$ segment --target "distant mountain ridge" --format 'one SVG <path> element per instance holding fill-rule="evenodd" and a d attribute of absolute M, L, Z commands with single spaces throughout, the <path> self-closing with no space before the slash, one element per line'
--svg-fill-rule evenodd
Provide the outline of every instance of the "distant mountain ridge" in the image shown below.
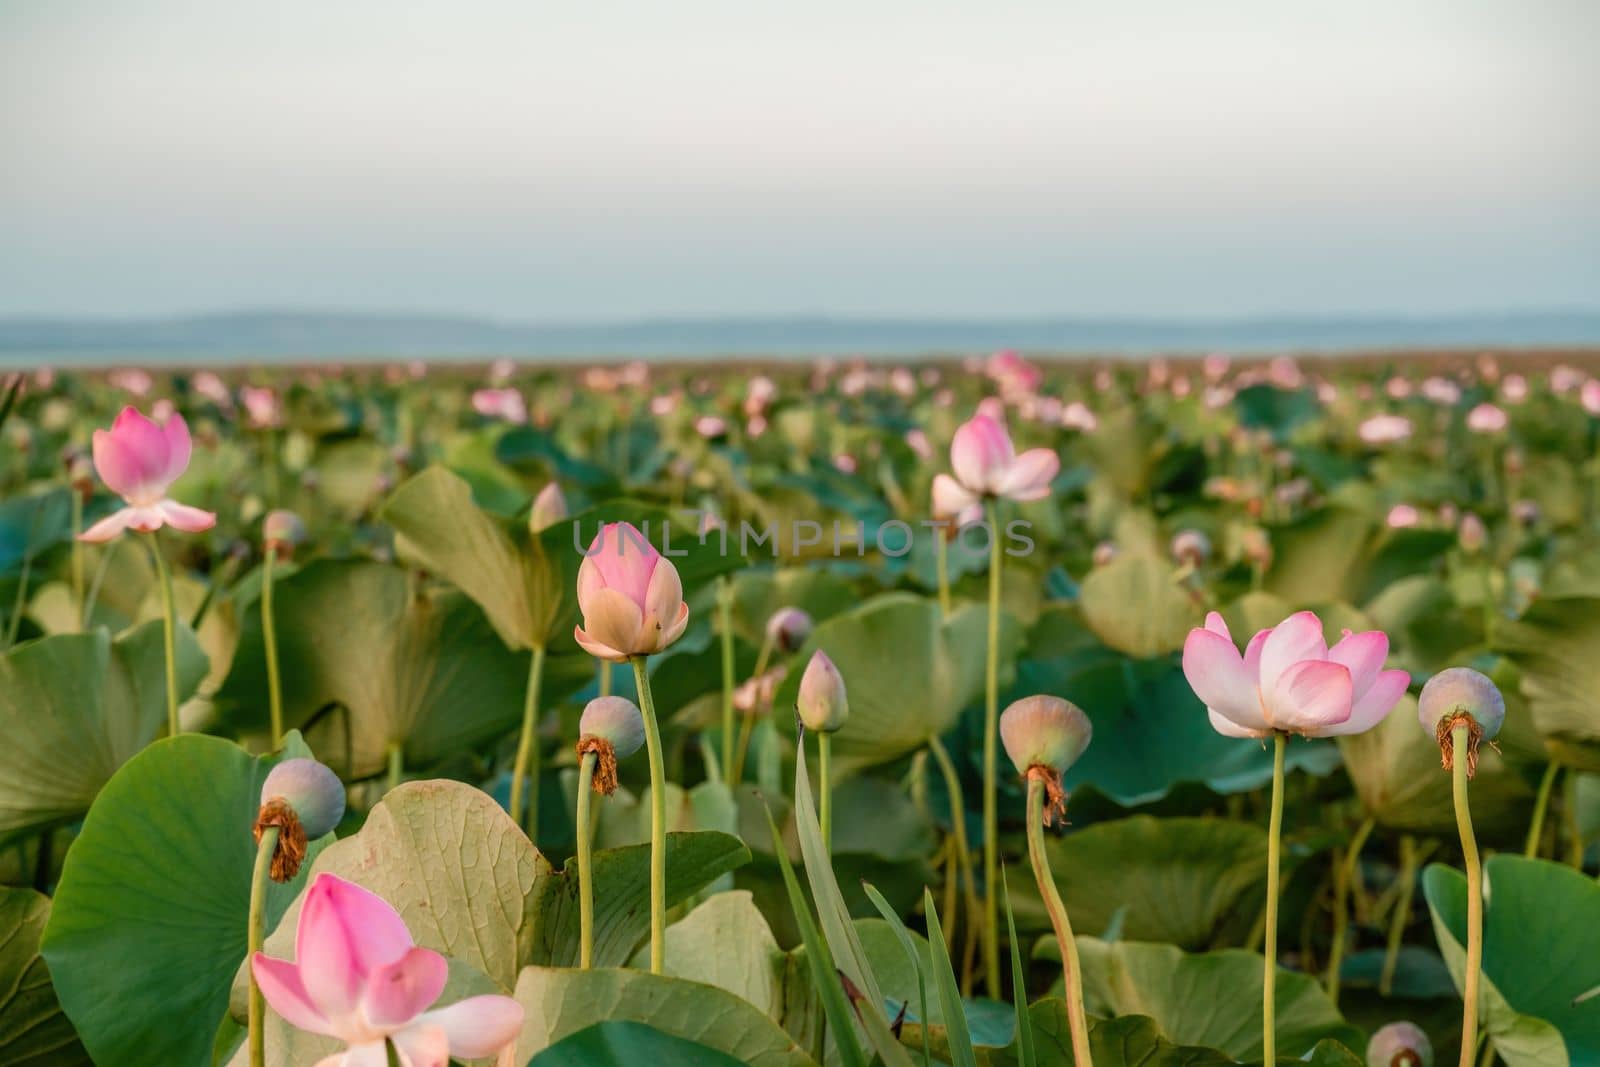
<path fill-rule="evenodd" d="M 941 319 L 829 316 L 664 317 L 612 322 L 524 322 L 447 315 L 259 310 L 164 318 L 0 317 L 0 362 L 13 366 L 30 362 L 94 364 L 124 359 L 175 362 L 361 358 L 478 358 L 496 356 L 574 357 L 637 356 L 960 353 L 1010 347 L 1041 352 L 1080 353 L 1196 352 L 1214 349 L 1328 351 L 1387 348 L 1486 347 L 1574 347 L 1600 345 L 1600 311 L 1540 311 L 1448 316 L 1281 316 L 1244 318 L 982 317 Z"/>

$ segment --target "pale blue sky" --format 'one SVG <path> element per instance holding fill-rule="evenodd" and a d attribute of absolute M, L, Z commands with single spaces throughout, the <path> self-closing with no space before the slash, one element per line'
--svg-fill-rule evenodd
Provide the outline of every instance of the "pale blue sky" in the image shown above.
<path fill-rule="evenodd" d="M 685 0 L 470 3 L 462 0 L 127 0 L 5 0 L 0 6 L 0 313 L 157 315 L 253 306 L 445 311 L 540 319 L 804 312 L 924 315 L 1154 315 L 1464 311 L 1600 305 L 1600 4 L 1582 0 L 1171 1 L 1166 3 Z"/>

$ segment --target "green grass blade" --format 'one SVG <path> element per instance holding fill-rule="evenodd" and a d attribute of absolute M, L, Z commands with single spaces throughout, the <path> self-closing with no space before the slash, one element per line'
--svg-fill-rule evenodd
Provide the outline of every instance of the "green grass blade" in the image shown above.
<path fill-rule="evenodd" d="M 1004 865 L 1001 864 L 1001 877 L 1011 956 L 1013 984 L 1013 1001 L 1016 1014 L 1016 1045 L 1020 1067 L 1037 1067 L 1037 1055 L 1032 1032 L 1023 966 L 1023 958 L 1019 946 Z"/>
<path fill-rule="evenodd" d="M 863 889 L 874 906 L 894 931 L 911 962 L 917 977 L 918 995 L 917 1009 L 922 1048 L 922 1060 L 925 1067 L 931 1063 L 927 1030 L 927 995 L 925 970 L 910 933 L 899 916 L 876 888 L 869 883 L 863 882 Z"/>
<path fill-rule="evenodd" d="M 952 1067 L 977 1067 L 975 1054 L 957 982 L 931 892 L 925 887 L 925 909 L 928 926 L 928 939 L 931 947 L 935 989 L 945 1027 Z"/>
<path fill-rule="evenodd" d="M 815 986 L 819 992 L 826 1018 L 834 1034 L 835 1044 L 845 1067 L 867 1067 L 868 1060 L 857 1039 L 853 1015 L 834 967 L 833 959 L 814 922 L 803 892 L 790 862 L 780 833 L 770 811 L 764 806 L 776 855 L 804 946 Z"/>

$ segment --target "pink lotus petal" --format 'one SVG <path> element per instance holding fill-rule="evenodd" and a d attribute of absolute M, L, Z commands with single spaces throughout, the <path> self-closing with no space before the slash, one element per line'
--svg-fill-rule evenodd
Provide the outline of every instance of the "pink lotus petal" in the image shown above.
<path fill-rule="evenodd" d="M 618 591 L 643 610 L 647 591 L 660 554 L 636 528 L 627 523 L 612 523 L 604 526 L 591 544 L 585 560 L 592 563 L 594 572 L 590 579 L 597 575 L 605 587 Z M 580 595 L 580 609 L 585 603 Z"/>
<path fill-rule="evenodd" d="M 643 601 L 643 626 L 647 637 L 650 630 L 660 631 L 677 619 L 684 602 L 681 580 L 675 566 L 669 564 L 656 566 L 650 578 Z"/>
<path fill-rule="evenodd" d="M 112 540 L 123 532 L 128 526 L 130 517 L 134 515 L 137 509 L 123 508 L 93 524 L 79 535 L 78 540 L 93 543 L 102 543 Z"/>
<path fill-rule="evenodd" d="M 352 1045 L 343 1052 L 334 1054 L 318 1061 L 315 1067 L 387 1067 L 388 1061 L 386 1042 L 382 1040 L 376 1041 L 365 1041 Z"/>
<path fill-rule="evenodd" d="M 974 493 L 991 492 L 993 488 L 992 479 L 1012 463 L 1015 455 L 1011 439 L 1003 424 L 988 416 L 980 414 L 975 416 L 956 430 L 951 447 L 951 463 L 955 476 L 965 488 Z"/>
<path fill-rule="evenodd" d="M 279 1016 L 296 1028 L 314 1034 L 334 1036 L 333 1023 L 322 1014 L 304 987 L 296 964 L 256 952 L 251 958 L 251 970 L 265 1000 Z"/>
<path fill-rule="evenodd" d="M 188 468 L 192 452 L 192 441 L 185 421 L 181 414 L 174 413 L 162 427 L 168 452 L 166 465 L 162 476 L 164 484 L 163 490 L 177 480 Z"/>
<path fill-rule="evenodd" d="M 414 947 L 397 961 L 376 968 L 368 975 L 363 1003 L 368 1021 L 381 1030 L 404 1026 L 427 1009 L 438 999 L 448 979 L 448 966 L 443 956 L 431 949 Z"/>
<path fill-rule="evenodd" d="M 1208 714 L 1211 725 L 1220 734 L 1227 737 L 1240 739 L 1253 738 L 1260 738 L 1270 736 L 1270 729 L 1253 730 L 1239 725 L 1220 713 L 1215 708 L 1208 708 Z"/>
<path fill-rule="evenodd" d="M 1048 496 L 1050 485 L 1060 469 L 1060 458 L 1052 449 L 1036 448 L 1022 453 L 1007 467 L 998 472 L 993 485 L 993 491 L 998 495 L 1019 501 L 1037 500 Z"/>
<path fill-rule="evenodd" d="M 1190 630 L 1183 649 L 1183 669 L 1190 686 L 1205 705 L 1247 730 L 1267 730 L 1268 724 L 1262 716 L 1254 679 L 1246 670 L 1239 653 L 1230 640 L 1203 627 Z"/>
<path fill-rule="evenodd" d="M 417 1023 L 438 1026 L 447 1034 L 450 1054 L 463 1058 L 489 1057 L 516 1040 L 523 1024 L 524 1008 L 511 997 L 491 994 L 471 997 L 444 1008 L 428 1012 L 418 1018 Z"/>
<path fill-rule="evenodd" d="M 156 507 L 162 513 L 166 522 L 175 528 L 187 532 L 201 532 L 212 528 L 216 522 L 216 514 L 201 509 L 181 504 L 169 499 L 160 502 Z"/>
<path fill-rule="evenodd" d="M 404 1067 L 449 1067 L 451 1049 L 448 1037 L 443 1028 L 436 1025 L 418 1023 L 390 1036 Z"/>
<path fill-rule="evenodd" d="M 1268 722 L 1276 729 L 1313 736 L 1323 736 L 1326 729 L 1346 722 L 1352 715 L 1352 693 L 1350 672 L 1344 665 L 1321 659 L 1310 659 L 1293 664 L 1281 673 L 1273 689 L 1267 693 Z"/>
<path fill-rule="evenodd" d="M 629 658 L 628 654 L 594 639 L 579 626 L 574 629 L 574 639 L 584 650 L 594 657 L 615 662 L 626 662 Z"/>
<path fill-rule="evenodd" d="M 1359 700 L 1377 678 L 1388 656 L 1389 640 L 1383 631 L 1367 631 L 1362 633 L 1348 634 L 1328 651 L 1328 659 L 1344 665 L 1350 670 L 1354 697 Z"/>
<path fill-rule="evenodd" d="M 686 629 L 689 613 L 688 604 L 680 602 L 678 612 L 675 618 L 669 621 L 665 622 L 657 642 L 657 650 L 664 649 L 678 640 Z"/>
<path fill-rule="evenodd" d="M 639 605 L 616 589 L 606 587 L 590 597 L 584 605 L 583 627 L 588 638 L 618 651 L 630 654 L 639 650 L 644 619 Z"/>
<path fill-rule="evenodd" d="M 962 512 L 971 507 L 980 506 L 980 498 L 966 489 L 954 478 L 947 474 L 940 473 L 934 477 L 932 487 L 932 507 L 934 520 L 945 522 L 953 522 Z"/>
<path fill-rule="evenodd" d="M 1204 626 L 1205 629 L 1232 642 L 1231 633 L 1223 616 L 1219 612 L 1211 611 L 1206 615 Z"/>
<path fill-rule="evenodd" d="M 1320 736 L 1337 736 L 1363 733 L 1381 723 L 1394 708 L 1409 686 L 1411 676 L 1404 670 L 1382 671 L 1371 684 L 1365 693 L 1355 700 L 1350 718 L 1340 725 L 1322 730 Z"/>
<path fill-rule="evenodd" d="M 1309 611 L 1302 611 L 1291 616 L 1270 631 L 1261 649 L 1260 660 L 1259 685 L 1263 694 L 1272 694 L 1280 677 L 1291 666 L 1305 660 L 1324 660 L 1328 654 L 1324 639 L 1322 624 L 1315 614 Z"/>
<path fill-rule="evenodd" d="M 297 962 L 308 994 L 324 1015 L 338 1025 L 357 1008 L 367 976 L 380 967 L 402 958 L 414 943 L 400 916 L 385 900 L 364 888 L 323 872 L 306 891 L 296 933 Z"/>
<path fill-rule="evenodd" d="M 92 451 L 94 467 L 101 479 L 114 493 L 125 498 L 143 490 L 146 477 L 146 467 L 143 457 L 132 449 L 126 439 L 104 430 L 96 429 L 92 435 Z"/>

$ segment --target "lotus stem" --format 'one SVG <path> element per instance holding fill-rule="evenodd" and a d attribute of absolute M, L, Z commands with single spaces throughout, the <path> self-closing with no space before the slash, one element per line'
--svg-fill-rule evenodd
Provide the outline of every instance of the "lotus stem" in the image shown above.
<path fill-rule="evenodd" d="M 612 663 L 607 660 L 599 660 L 598 683 L 599 695 L 604 696 L 612 695 L 613 689 L 612 673 L 613 669 Z"/>
<path fill-rule="evenodd" d="M 269 545 L 265 555 L 261 591 L 262 625 L 268 683 L 270 722 L 270 750 L 276 751 L 280 745 L 283 734 L 282 696 L 273 604 L 274 569 L 277 551 Z"/>
<path fill-rule="evenodd" d="M 83 628 L 87 629 L 102 586 L 110 564 L 121 542 L 120 540 L 113 540 L 106 545 L 100 557 L 94 578 L 89 588 L 87 600 L 82 609 Z"/>
<path fill-rule="evenodd" d="M 593 925 L 593 883 L 591 854 L 592 848 L 590 817 L 592 782 L 597 759 L 596 752 L 584 752 L 579 771 L 575 822 L 580 914 L 580 968 L 586 970 L 592 967 Z"/>
<path fill-rule="evenodd" d="M 404 767 L 404 756 L 403 743 L 399 741 L 391 741 L 387 747 L 387 767 L 385 793 L 389 792 L 398 787 L 402 780 Z"/>
<path fill-rule="evenodd" d="M 1043 822 L 1046 788 L 1044 775 L 1035 768 L 1028 774 L 1027 819 L 1027 837 L 1031 866 L 1057 938 L 1063 965 L 1063 976 L 1074 1062 L 1079 1067 L 1093 1067 L 1083 999 L 1080 961 L 1067 910 L 1060 896 L 1050 869 L 1045 849 Z M 991 902 L 995 894 L 989 892 Z"/>
<path fill-rule="evenodd" d="M 753 711 L 742 716 L 737 731 L 737 739 L 730 776 L 728 780 L 730 787 L 737 785 L 742 781 L 749 746 L 753 731 L 756 714 Z"/>
<path fill-rule="evenodd" d="M 162 595 L 166 693 L 169 735 L 176 736 L 180 733 L 177 691 L 178 687 L 175 652 L 176 636 L 175 632 L 176 618 L 170 569 L 160 549 L 156 532 L 151 532 L 147 543 L 157 571 Z"/>
<path fill-rule="evenodd" d="M 1268 844 L 1266 906 L 1264 929 L 1263 1024 L 1263 1059 L 1266 1064 L 1275 1064 L 1275 991 L 1277 955 L 1279 877 L 1285 763 L 1287 735 L 1281 731 L 1274 733 L 1274 760 Z"/>
<path fill-rule="evenodd" d="M 261 951 L 265 935 L 265 903 L 269 875 L 280 832 L 278 826 L 268 826 L 262 830 L 252 874 L 247 933 L 247 973 L 249 977 L 248 1018 L 249 1067 L 265 1067 L 264 999 L 248 961 L 257 952 Z"/>
<path fill-rule="evenodd" d="M 650 970 L 652 974 L 661 974 L 664 967 L 665 943 L 665 851 L 666 803 L 662 745 L 647 670 L 646 656 L 635 656 L 631 659 L 644 723 L 651 787 L 650 936 Z"/>
<path fill-rule="evenodd" d="M 983 762 L 984 898 L 983 952 L 987 990 L 992 998 L 1000 999 L 1001 991 L 998 945 L 997 903 L 995 889 L 998 877 L 998 818 L 997 807 L 999 614 L 1001 593 L 1001 552 L 998 528 L 998 508 L 992 501 L 988 507 L 990 542 Z"/>
<path fill-rule="evenodd" d="M 723 777 L 731 789 L 737 783 L 733 775 L 735 760 L 735 721 L 733 696 L 735 685 L 735 652 L 732 619 L 732 586 L 726 575 L 718 578 L 716 596 L 720 633 L 722 684 L 721 747 Z"/>
<path fill-rule="evenodd" d="M 819 820 L 824 849 L 831 861 L 832 853 L 832 810 L 831 795 L 832 791 L 830 759 L 831 755 L 831 735 L 827 732 L 818 732 L 819 784 Z"/>
<path fill-rule="evenodd" d="M 535 646 L 532 651 L 520 734 L 513 766 L 510 796 L 510 817 L 526 832 L 530 839 L 536 839 L 538 832 L 538 808 L 541 758 L 538 737 L 538 720 L 541 682 L 545 651 L 542 646 Z"/>
<path fill-rule="evenodd" d="M 82 495 L 75 487 L 71 494 L 71 530 L 72 534 L 71 551 L 71 576 L 74 608 L 77 614 L 78 626 L 79 631 L 86 629 L 87 624 L 84 616 L 85 602 L 85 582 L 83 544 L 78 538 L 83 526 L 83 502 Z"/>
<path fill-rule="evenodd" d="M 1349 899 L 1352 886 L 1358 872 L 1360 853 L 1376 822 L 1369 816 L 1360 825 L 1347 847 L 1335 876 L 1334 928 L 1325 983 L 1330 1000 L 1337 1006 L 1340 992 L 1342 959 L 1348 930 Z"/>
<path fill-rule="evenodd" d="M 19 580 L 12 611 L 8 620 L 5 647 L 10 648 L 16 644 L 22 618 L 26 605 L 32 558 L 30 553 L 25 552 L 23 556 Z"/>
<path fill-rule="evenodd" d="M 1570 866 L 1581 872 L 1583 867 L 1585 846 L 1582 830 L 1578 820 L 1578 776 L 1570 771 L 1563 782 L 1563 815 L 1568 834 L 1568 861 Z"/>
<path fill-rule="evenodd" d="M 1404 932 L 1409 920 L 1420 858 L 1414 837 L 1405 834 L 1400 841 L 1400 864 L 1397 876 L 1398 895 L 1390 921 L 1386 951 L 1379 981 L 1379 993 L 1385 997 L 1389 996 L 1398 959 L 1399 951 L 1403 943 Z"/>
<path fill-rule="evenodd" d="M 976 933 L 981 907 L 976 890 L 974 870 L 966 833 L 964 795 L 956 768 L 941 740 L 936 736 L 929 739 L 929 748 L 938 764 L 945 783 L 951 814 L 951 834 L 954 856 L 966 896 L 966 919 L 962 925 L 969 940 Z M 956 923 L 949 924 L 952 940 Z M 953 920 L 955 912 L 947 909 Z"/>
<path fill-rule="evenodd" d="M 1537 791 L 1535 805 L 1525 845 L 1524 854 L 1527 858 L 1536 858 L 1539 852 L 1548 805 L 1555 779 L 1561 766 L 1553 759 L 1547 766 Z"/>
<path fill-rule="evenodd" d="M 941 529 L 936 535 L 936 564 L 938 599 L 942 617 L 948 617 L 951 611 L 951 598 L 948 567 L 948 542 Z"/>
<path fill-rule="evenodd" d="M 1479 990 L 1483 945 L 1483 910 L 1481 861 L 1474 833 L 1468 799 L 1469 759 L 1464 757 L 1469 747 L 1470 722 L 1462 721 L 1450 729 L 1455 757 L 1452 762 L 1452 790 L 1456 819 L 1466 867 L 1467 889 L 1467 933 L 1466 960 L 1463 981 L 1463 1012 L 1460 1067 L 1473 1067 L 1477 1039 Z"/>

